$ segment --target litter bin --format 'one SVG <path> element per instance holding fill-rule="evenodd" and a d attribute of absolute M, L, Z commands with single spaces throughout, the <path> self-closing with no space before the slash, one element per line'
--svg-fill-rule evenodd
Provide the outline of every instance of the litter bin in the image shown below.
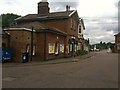
<path fill-rule="evenodd" d="M 23 63 L 25 63 L 29 61 L 29 53 L 25 52 L 26 53 L 22 53 L 22 57 Z"/>

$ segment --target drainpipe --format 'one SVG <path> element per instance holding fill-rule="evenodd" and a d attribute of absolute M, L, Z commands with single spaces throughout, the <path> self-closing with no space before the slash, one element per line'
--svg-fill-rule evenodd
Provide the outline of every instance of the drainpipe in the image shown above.
<path fill-rule="evenodd" d="M 46 59 L 46 30 L 44 33 L 44 62 Z"/>
<path fill-rule="evenodd" d="M 32 26 L 31 38 L 31 57 L 30 61 L 32 61 L 33 57 L 32 59 L 33 53 L 33 28 Z"/>
<path fill-rule="evenodd" d="M 74 57 L 74 43 L 72 43 L 72 57 Z"/>

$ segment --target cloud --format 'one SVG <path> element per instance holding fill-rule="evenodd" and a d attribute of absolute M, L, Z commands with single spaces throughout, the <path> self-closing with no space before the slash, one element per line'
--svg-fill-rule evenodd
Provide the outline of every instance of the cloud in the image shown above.
<path fill-rule="evenodd" d="M 79 12 L 79 15 L 83 17 L 106 17 L 113 16 L 111 17 L 115 16 L 115 18 L 118 14 L 118 9 L 116 5 L 118 4 L 118 0 L 88 0 L 90 1 L 86 0 L 80 0 L 80 3 L 78 8 Z"/>
<path fill-rule="evenodd" d="M 88 18 L 84 18 L 84 22 L 85 22 L 86 29 L 84 33 L 84 34 L 86 38 L 90 38 L 92 44 L 96 43 L 94 42 L 99 43 L 100 41 L 107 42 L 113 42 L 114 40 L 114 36 L 117 32 L 118 34 L 118 18 L 116 17 L 98 17 L 100 18 L 94 17 L 86 17 Z"/>
<path fill-rule="evenodd" d="M 86 29 L 84 32 L 85 39 L 90 38 L 92 44 L 93 43 L 99 43 L 100 41 L 107 42 L 113 42 L 114 40 L 114 34 L 118 33 L 118 10 L 117 3 L 118 5 L 118 0 L 89 0 L 91 1 L 85 0 L 80 0 L 76 2 L 69 2 L 71 3 L 60 1 L 62 2 L 53 2 L 52 1 L 51 6 L 54 6 L 51 9 L 56 11 L 65 10 L 65 6 L 68 5 L 69 5 L 73 8 L 75 9 L 77 8 L 78 13 L 80 17 L 83 17 Z M 79 4 L 76 3 L 80 2 L 79 3 Z"/>
<path fill-rule="evenodd" d="M 19 4 L 21 3 L 17 0 L 4 0 L 3 3 L 7 5 L 12 5 Z"/>
<path fill-rule="evenodd" d="M 120 0 L 48 0 L 51 12 L 65 11 L 66 7 L 66 5 L 70 5 L 71 7 L 71 11 L 72 9 L 76 10 L 77 9 L 79 16 L 83 18 L 84 20 L 85 25 L 86 29 L 84 32 L 85 39 L 86 38 L 90 38 L 91 43 L 98 43 L 103 40 L 103 42 L 107 42 L 114 41 L 114 34 L 118 33 L 118 27 L 120 31 Z M 1 0 L 0 7 L 0 14 L 5 13 L 12 13 L 20 15 L 33 14 L 37 13 L 37 4 L 40 0 L 5 0 Z M 118 3 L 119 1 L 119 5 Z M 119 17 L 118 15 L 119 13 Z M 119 23 L 118 21 L 119 19 Z"/>
<path fill-rule="evenodd" d="M 70 9 L 77 9 L 78 5 L 79 7 L 79 2 L 78 1 L 74 1 L 73 3 L 73 0 L 70 1 L 72 2 L 65 1 L 64 1 L 56 0 L 58 1 L 54 0 L 50 0 L 50 7 L 52 12 L 55 11 L 53 12 L 58 11 L 63 11 L 64 10 L 65 12 L 66 6 L 67 5 L 68 5 L 72 8 Z"/>

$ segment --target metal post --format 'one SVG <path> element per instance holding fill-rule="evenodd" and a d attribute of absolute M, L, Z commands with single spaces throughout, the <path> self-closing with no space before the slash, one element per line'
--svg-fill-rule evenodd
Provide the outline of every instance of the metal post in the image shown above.
<path fill-rule="evenodd" d="M 33 50 L 33 28 L 32 26 L 31 37 L 31 59 L 30 59 L 32 62 Z"/>
<path fill-rule="evenodd" d="M 74 57 L 75 51 L 74 53 L 75 49 L 75 37 L 73 36 L 71 37 L 72 41 L 72 57 Z"/>
<path fill-rule="evenodd" d="M 46 59 L 46 30 L 44 33 L 44 62 Z"/>
<path fill-rule="evenodd" d="M 72 57 L 74 57 L 74 51 L 75 47 L 74 49 L 74 43 L 72 43 Z"/>

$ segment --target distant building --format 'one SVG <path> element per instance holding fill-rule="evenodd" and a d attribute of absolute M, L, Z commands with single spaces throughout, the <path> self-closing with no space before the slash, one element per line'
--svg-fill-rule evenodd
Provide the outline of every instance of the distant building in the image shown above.
<path fill-rule="evenodd" d="M 60 12 L 55 12 L 51 13 L 49 12 L 50 8 L 49 7 L 49 3 L 45 1 L 47 0 L 42 0 L 42 1 L 38 3 L 38 14 L 29 14 L 23 17 L 22 17 L 15 19 L 14 25 L 11 26 L 11 28 L 4 29 L 4 31 L 8 32 L 10 35 L 10 46 L 13 50 L 14 56 L 14 61 L 22 62 L 21 57 L 21 56 L 23 52 L 29 52 L 29 56 L 33 58 L 33 60 L 37 60 L 41 61 L 53 59 L 63 57 L 67 57 L 75 55 L 75 53 L 77 50 L 81 50 L 81 48 L 85 48 L 83 46 L 83 41 L 84 39 L 83 34 L 83 30 L 85 30 L 85 28 L 84 23 L 82 18 L 79 18 L 78 14 L 76 10 L 70 10 L 70 6 L 67 5 L 66 7 L 66 11 Z"/>
<path fill-rule="evenodd" d="M 120 52 L 120 33 L 117 34 L 113 36 L 115 36 L 115 44 L 113 48 L 113 52 Z"/>
<path fill-rule="evenodd" d="M 0 47 L 4 47 L 3 48 L 11 46 L 10 45 L 10 36 L 8 32 L 4 31 L 3 30 L 1 35 L 0 33 L 0 39 L 1 45 L 0 43 L 1 46 Z"/>

